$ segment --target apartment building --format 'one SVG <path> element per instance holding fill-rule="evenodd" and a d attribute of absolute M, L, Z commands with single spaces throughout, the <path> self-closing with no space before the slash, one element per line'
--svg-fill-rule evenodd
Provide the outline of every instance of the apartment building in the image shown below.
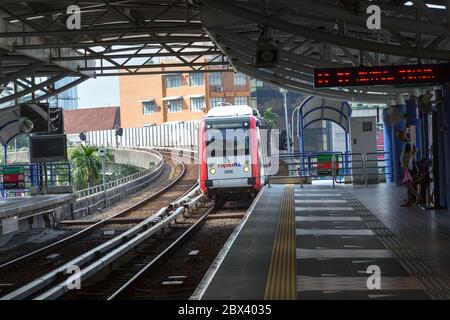
<path fill-rule="evenodd" d="M 120 77 L 120 110 L 122 127 L 127 128 L 174 122 L 197 120 L 201 119 L 207 111 L 223 102 L 241 105 L 250 104 L 250 79 L 245 75 L 219 69 L 215 69 L 210 72 L 177 72 L 161 75 L 151 75 L 129 76 Z"/>

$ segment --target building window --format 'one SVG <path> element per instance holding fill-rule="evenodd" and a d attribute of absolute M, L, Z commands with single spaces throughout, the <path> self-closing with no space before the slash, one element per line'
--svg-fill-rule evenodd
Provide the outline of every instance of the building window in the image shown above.
<path fill-rule="evenodd" d="M 210 100 L 210 109 L 211 109 L 219 105 L 220 105 L 221 102 L 223 102 L 223 97 L 211 97 Z"/>
<path fill-rule="evenodd" d="M 234 85 L 237 86 L 246 86 L 247 82 L 247 78 L 244 74 L 240 73 L 235 73 L 234 76 Z"/>
<path fill-rule="evenodd" d="M 166 87 L 169 88 L 180 87 L 181 85 L 181 76 L 178 74 L 174 74 L 176 75 L 167 75 L 165 76 L 166 80 Z"/>
<path fill-rule="evenodd" d="M 234 100 L 235 105 L 248 105 L 248 100 L 247 96 L 236 96 Z"/>
<path fill-rule="evenodd" d="M 144 115 L 151 114 L 155 112 L 155 102 L 153 101 L 142 101 L 142 107 L 143 113 Z"/>
<path fill-rule="evenodd" d="M 364 122 L 362 123 L 363 127 L 363 132 L 372 132 L 373 128 L 372 130 L 372 122 Z"/>
<path fill-rule="evenodd" d="M 192 86 L 200 86 L 204 85 L 204 74 L 202 73 L 190 73 L 189 78 L 189 85 Z"/>
<path fill-rule="evenodd" d="M 168 111 L 172 113 L 173 112 L 181 112 L 182 110 L 182 100 L 180 99 L 177 99 L 173 100 L 169 100 L 167 103 Z"/>
<path fill-rule="evenodd" d="M 212 72 L 210 73 L 209 74 L 209 84 L 212 86 L 222 86 L 222 73 L 220 72 Z"/>
<path fill-rule="evenodd" d="M 192 98 L 190 99 L 191 103 L 191 111 L 203 111 L 205 106 L 205 98 L 203 97 L 198 97 L 196 98 Z"/>

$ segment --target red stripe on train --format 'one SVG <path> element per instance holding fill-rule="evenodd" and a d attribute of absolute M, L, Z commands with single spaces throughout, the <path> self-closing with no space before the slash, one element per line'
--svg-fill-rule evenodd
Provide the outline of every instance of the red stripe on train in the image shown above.
<path fill-rule="evenodd" d="M 200 180 L 199 178 L 201 192 L 202 191 L 206 193 L 208 189 L 205 184 L 206 179 L 207 181 L 208 175 L 206 159 L 206 135 L 205 122 L 201 120 L 199 127 L 200 134 L 199 149 L 200 171 Z"/>
<path fill-rule="evenodd" d="M 252 165 L 251 163 L 252 171 L 252 177 L 255 178 L 255 185 L 252 187 L 256 190 L 260 190 L 261 188 L 260 169 L 260 163 L 258 155 L 258 141 L 256 127 L 256 121 L 257 121 L 256 117 L 252 116 L 250 118 L 250 143 L 251 157 Z"/>

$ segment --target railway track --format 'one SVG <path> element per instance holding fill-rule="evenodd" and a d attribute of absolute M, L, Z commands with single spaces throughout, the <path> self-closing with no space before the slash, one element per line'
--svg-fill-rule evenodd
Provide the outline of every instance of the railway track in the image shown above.
<path fill-rule="evenodd" d="M 19 299 L 31 299 L 40 300 L 55 299 L 75 288 L 78 289 L 88 281 L 91 277 L 97 275 L 107 267 L 112 266 L 114 262 L 132 252 L 140 252 L 139 257 L 145 257 L 148 253 L 139 251 L 148 241 L 159 242 L 161 234 L 165 234 L 165 229 L 170 228 L 177 224 L 176 220 L 182 217 L 185 209 L 184 203 L 199 202 L 202 196 L 197 195 L 198 188 L 194 188 L 193 190 L 179 198 L 180 203 L 172 207 L 163 207 L 154 215 L 146 219 L 129 230 L 96 247 L 77 256 L 71 260 L 45 274 L 38 277 L 6 295 L 1 298 L 2 300 Z M 75 284 L 79 283 L 80 287 Z"/>
<path fill-rule="evenodd" d="M 131 277 L 118 289 L 107 297 L 108 300 L 153 299 L 188 299 L 200 282 L 228 238 L 241 219 L 250 204 L 247 203 L 236 208 L 226 208 L 218 209 L 210 206 L 205 214 L 205 211 L 196 212 L 197 220 L 177 238 L 156 255 L 150 255 L 146 264 L 140 265 L 140 270 Z M 102 281 L 107 284 L 108 277 Z M 99 289 L 94 286 L 92 292 Z"/>
<path fill-rule="evenodd" d="M 204 203 L 199 196 L 191 200 L 191 206 L 195 204 L 196 208 L 194 213 L 186 213 L 188 207 L 179 208 L 177 219 L 173 221 L 153 236 L 148 238 L 133 249 L 128 251 L 112 263 L 109 268 L 104 268 L 98 272 L 88 280 L 84 282 L 80 290 L 71 290 L 61 297 L 61 299 L 74 300 L 81 299 L 110 300 L 121 293 L 129 284 L 134 282 L 139 276 L 158 262 L 175 248 L 189 239 L 204 222 L 213 208 L 212 203 Z"/>
<path fill-rule="evenodd" d="M 9 295 L 15 292 L 25 284 L 29 283 L 54 269 L 65 265 L 76 257 L 104 244 L 117 237 L 129 234 L 129 230 L 140 230 L 136 226 L 143 225 L 149 227 L 144 222 L 154 215 L 162 215 L 161 209 L 165 205 L 167 209 L 175 206 L 177 200 L 183 199 L 195 186 L 195 180 L 196 174 L 190 171 L 195 170 L 195 165 L 185 165 L 177 160 L 171 160 L 178 163 L 174 166 L 175 172 L 160 190 L 127 208 L 78 231 L 68 237 L 18 258 L 8 262 L 0 266 L 0 283 L 2 283 L 0 294 L 6 298 L 21 298 L 21 296 Z M 191 166 L 188 170 L 186 175 L 186 166 Z"/>

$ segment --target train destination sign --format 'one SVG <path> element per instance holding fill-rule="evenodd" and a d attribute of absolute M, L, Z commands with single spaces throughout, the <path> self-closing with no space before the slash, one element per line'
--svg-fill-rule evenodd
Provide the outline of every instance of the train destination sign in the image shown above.
<path fill-rule="evenodd" d="M 336 68 L 314 69 L 314 84 L 316 88 L 344 87 L 359 86 L 392 85 L 423 84 L 434 84 L 450 82 L 450 62 L 443 64 L 404 65 L 388 66 L 360 67 L 348 67 Z"/>

